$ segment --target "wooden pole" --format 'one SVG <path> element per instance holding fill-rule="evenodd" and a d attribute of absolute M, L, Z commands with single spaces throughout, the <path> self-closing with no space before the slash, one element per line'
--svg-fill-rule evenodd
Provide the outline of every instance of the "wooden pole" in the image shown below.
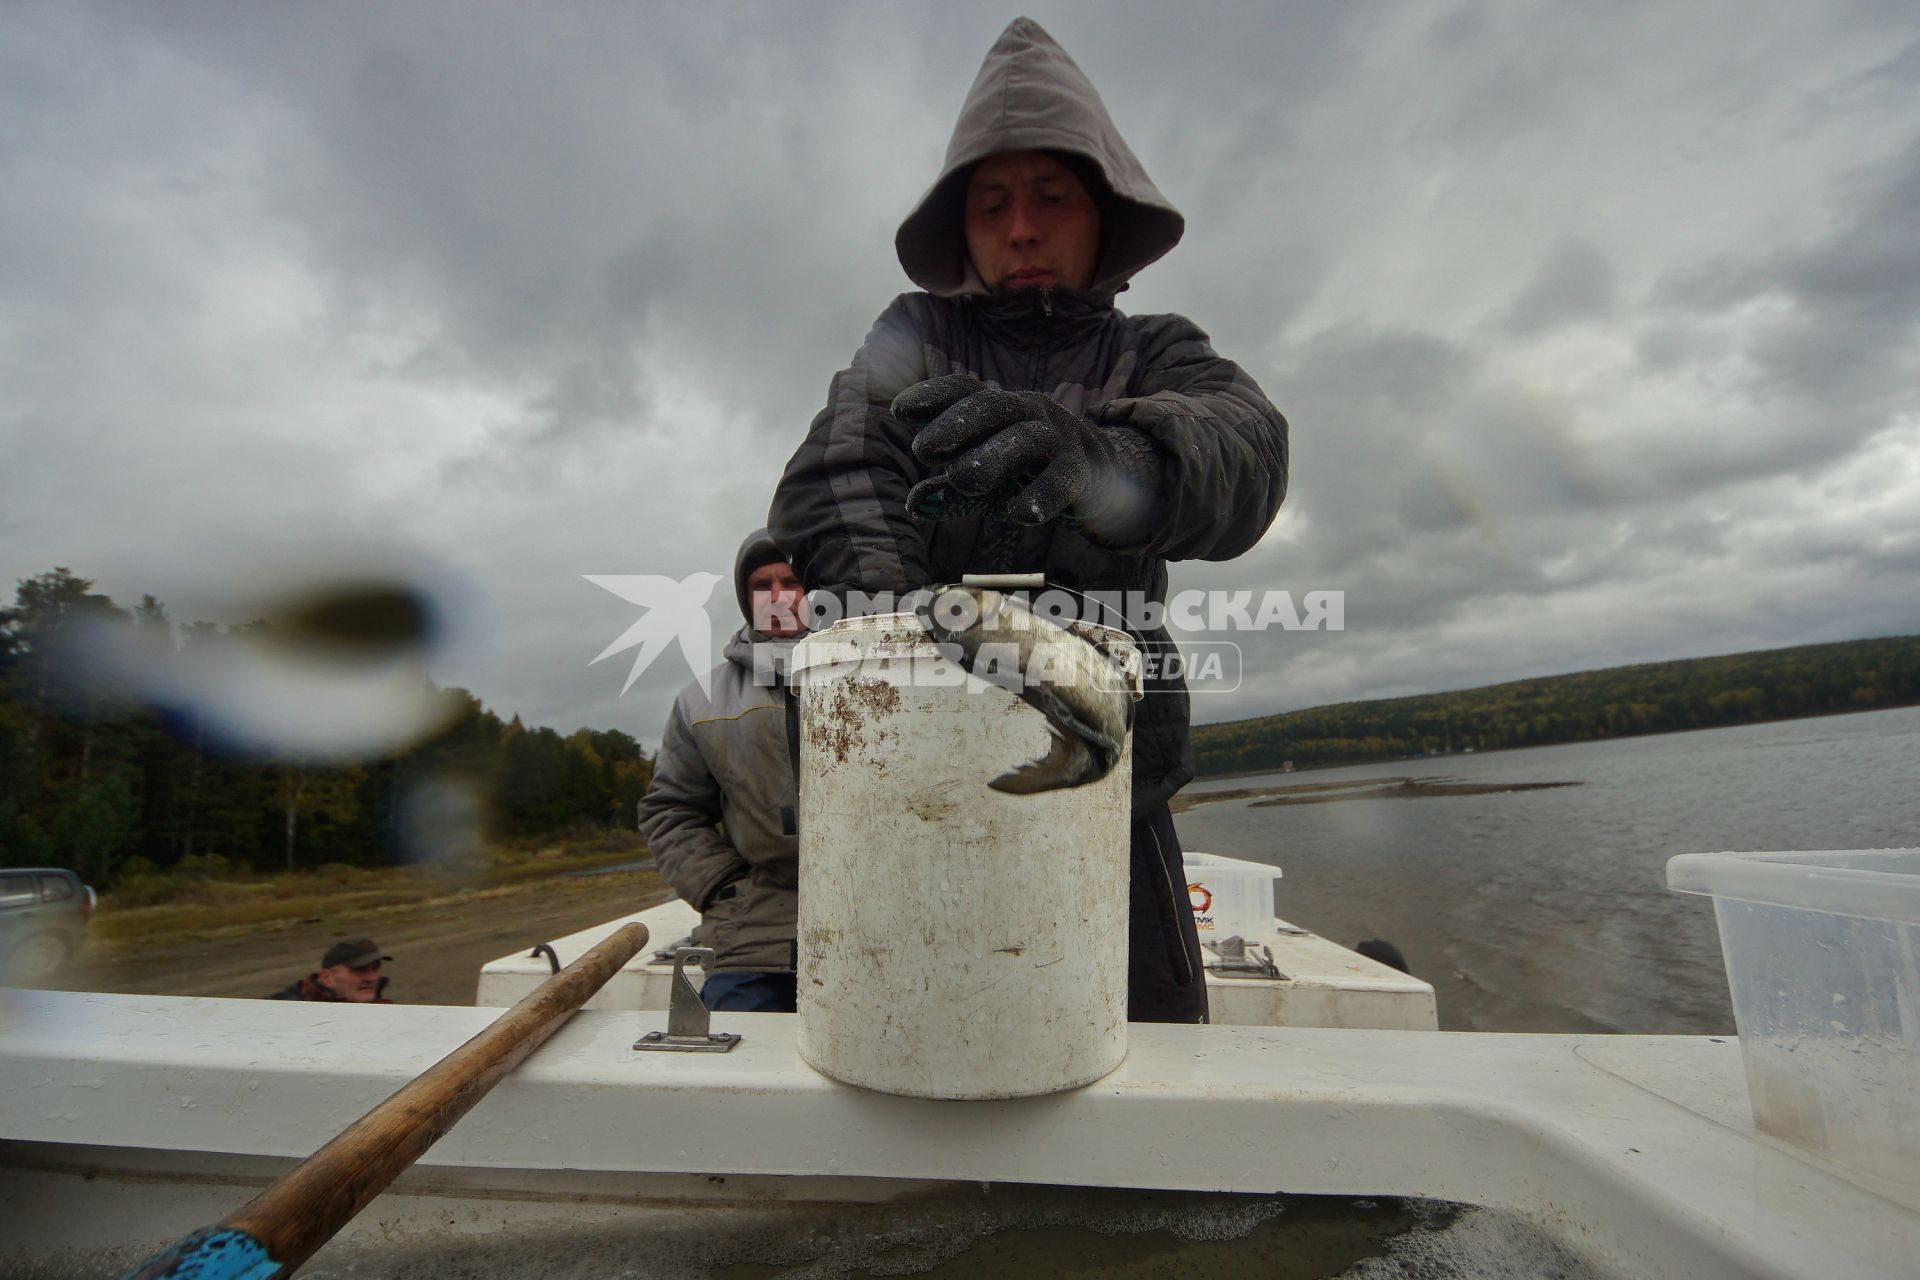
<path fill-rule="evenodd" d="M 630 921 L 518 1002 L 487 1027 L 373 1109 L 246 1204 L 211 1227 L 200 1229 L 124 1274 L 122 1280 L 260 1280 L 288 1276 L 392 1182 L 647 944 L 647 927 Z"/>

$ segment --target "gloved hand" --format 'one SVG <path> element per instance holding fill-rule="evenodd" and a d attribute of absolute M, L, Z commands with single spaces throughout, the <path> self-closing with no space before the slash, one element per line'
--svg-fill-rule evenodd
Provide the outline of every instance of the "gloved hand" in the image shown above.
<path fill-rule="evenodd" d="M 1150 535 L 1162 470 L 1158 452 L 1148 437 L 1133 428 L 1100 426 L 1074 413 L 1044 394 L 993 388 L 968 375 L 955 374 L 924 381 L 899 394 L 891 406 L 894 416 L 919 429 L 911 445 L 916 458 L 935 471 L 909 493 L 908 510 L 925 520 L 990 513 L 1029 527 L 1062 517 L 1105 542 L 1129 545 Z"/>

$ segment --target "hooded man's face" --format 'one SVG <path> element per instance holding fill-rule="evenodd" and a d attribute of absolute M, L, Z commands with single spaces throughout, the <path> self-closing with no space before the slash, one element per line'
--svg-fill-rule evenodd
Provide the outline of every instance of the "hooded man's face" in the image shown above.
<path fill-rule="evenodd" d="M 965 198 L 965 235 L 970 258 L 979 277 L 992 290 L 1038 287 L 1089 288 L 1099 253 L 1100 221 L 1098 206 L 1074 172 L 1054 156 L 1035 151 L 1016 151 L 991 156 L 976 165 L 970 177 Z"/>
<path fill-rule="evenodd" d="M 755 569 L 747 576 L 747 587 L 753 613 L 751 623 L 754 629 L 773 639 L 790 638 L 804 633 L 807 605 L 804 587 L 786 562 L 771 562 Z"/>

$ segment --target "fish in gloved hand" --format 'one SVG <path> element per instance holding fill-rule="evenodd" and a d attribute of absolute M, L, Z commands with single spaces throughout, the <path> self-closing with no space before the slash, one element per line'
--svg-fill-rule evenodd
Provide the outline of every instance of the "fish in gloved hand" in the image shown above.
<path fill-rule="evenodd" d="M 911 451 L 932 473 L 908 492 L 907 510 L 920 520 L 941 520 L 985 515 L 1028 528 L 1053 522 L 1080 530 L 1102 545 L 1132 547 L 1150 539 L 1163 501 L 1158 497 L 1166 462 L 1147 434 L 1129 427 L 1104 425 L 1073 412 L 1044 393 L 1007 391 L 963 373 L 924 380 L 900 393 L 891 404 L 892 414 L 916 430 Z"/>
<path fill-rule="evenodd" d="M 1129 678 L 1095 645 L 1033 612 L 1014 597 L 980 586 L 937 587 L 914 611 L 921 627 L 943 655 L 974 675 L 1008 690 L 1046 717 L 1053 741 L 1047 754 L 991 780 L 988 787 L 1008 794 L 1029 794 L 1090 784 L 1108 775 L 1118 759 L 1133 716 Z"/>

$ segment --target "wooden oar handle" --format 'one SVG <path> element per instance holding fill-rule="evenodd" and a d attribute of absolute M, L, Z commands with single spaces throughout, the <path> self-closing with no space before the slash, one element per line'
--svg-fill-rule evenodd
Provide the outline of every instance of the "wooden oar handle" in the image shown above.
<path fill-rule="evenodd" d="M 648 929 L 631 921 L 535 989 L 475 1036 L 404 1086 L 216 1226 L 199 1231 L 126 1274 L 121 1280 L 288 1276 L 471 1109 L 507 1073 L 556 1031 L 560 1025 L 647 944 Z"/>

